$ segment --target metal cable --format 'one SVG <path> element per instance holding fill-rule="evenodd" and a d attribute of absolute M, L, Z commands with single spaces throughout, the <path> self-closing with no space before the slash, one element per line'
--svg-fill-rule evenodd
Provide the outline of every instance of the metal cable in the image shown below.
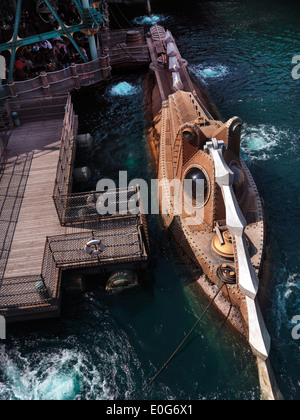
<path fill-rule="evenodd" d="M 140 398 L 154 381 L 167 366 L 172 360 L 188 339 L 192 333 L 201 321 L 221 291 L 225 284 L 222 284 L 215 295 L 201 315 L 190 331 L 181 343 L 167 361 L 155 375 L 148 384 L 144 387 L 140 393 L 136 398 L 136 400 L 139 400 Z"/>

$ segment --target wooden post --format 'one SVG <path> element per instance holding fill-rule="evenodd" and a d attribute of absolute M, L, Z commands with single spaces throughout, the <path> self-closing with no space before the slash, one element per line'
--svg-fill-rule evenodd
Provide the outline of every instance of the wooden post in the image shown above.
<path fill-rule="evenodd" d="M 146 6 L 146 10 L 149 17 L 152 18 L 152 13 L 150 0 L 145 0 Z"/>
<path fill-rule="evenodd" d="M 78 75 L 77 68 L 76 64 L 75 63 L 71 63 L 70 70 L 71 68 L 72 77 L 74 81 L 75 87 L 76 90 L 80 89 L 80 79 Z"/>
<path fill-rule="evenodd" d="M 110 31 L 109 27 L 104 27 L 102 30 L 101 36 L 101 40 L 102 48 L 105 49 L 109 49 L 110 45 Z"/>
<path fill-rule="evenodd" d="M 110 62 L 109 52 L 108 48 L 104 48 L 101 56 L 101 60 L 102 74 L 104 79 L 108 79 L 111 77 L 111 73 Z"/>
<path fill-rule="evenodd" d="M 48 80 L 47 73 L 45 72 L 41 72 L 40 75 L 43 89 L 44 89 L 45 94 L 46 98 L 48 98 L 52 97 L 50 87 Z"/>
<path fill-rule="evenodd" d="M 110 23 L 109 16 L 109 10 L 107 1 L 103 1 L 103 13 L 105 17 L 104 19 L 105 23 L 105 27 L 109 28 L 109 21 Z"/>
<path fill-rule="evenodd" d="M 8 86 L 10 90 L 11 96 L 12 98 L 16 98 L 18 97 L 15 86 L 14 81 L 13 79 L 7 83 Z"/>

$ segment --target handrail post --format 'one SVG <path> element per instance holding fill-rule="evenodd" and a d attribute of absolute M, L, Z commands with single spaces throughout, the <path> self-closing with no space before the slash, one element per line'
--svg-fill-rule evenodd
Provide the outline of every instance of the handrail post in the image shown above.
<path fill-rule="evenodd" d="M 109 27 L 105 27 L 102 29 L 101 40 L 103 50 L 105 49 L 109 49 L 110 45 L 110 31 Z"/>
<path fill-rule="evenodd" d="M 15 84 L 13 79 L 12 79 L 7 83 L 7 87 L 8 86 L 10 90 L 11 98 L 17 98 L 18 96 L 16 90 Z"/>
<path fill-rule="evenodd" d="M 101 56 L 101 61 L 102 75 L 104 79 L 109 79 L 111 76 L 111 71 L 109 54 L 109 50 L 106 48 L 102 50 L 104 51 L 103 52 Z"/>
<path fill-rule="evenodd" d="M 51 92 L 50 86 L 48 81 L 48 77 L 46 72 L 41 72 L 40 75 L 43 89 L 44 89 L 45 94 L 46 98 L 50 98 L 52 97 Z"/>
<path fill-rule="evenodd" d="M 75 87 L 76 90 L 80 89 L 81 85 L 80 84 L 80 79 L 78 75 L 77 68 L 76 64 L 75 63 L 71 63 L 70 70 L 71 68 L 72 77 L 74 81 Z"/>

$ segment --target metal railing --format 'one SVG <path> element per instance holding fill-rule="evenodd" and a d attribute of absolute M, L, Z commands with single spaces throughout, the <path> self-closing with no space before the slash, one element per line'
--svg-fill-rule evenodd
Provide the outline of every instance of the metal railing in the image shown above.
<path fill-rule="evenodd" d="M 137 193 L 137 187 L 132 188 L 128 188 L 105 191 L 93 191 L 82 193 L 71 193 L 63 195 L 58 194 L 53 197 L 58 216 L 61 224 L 64 225 L 79 224 L 99 221 L 99 222 L 105 218 L 115 218 L 121 216 L 131 215 L 135 212 L 140 213 L 136 204 L 131 201 Z M 103 210 L 103 214 L 100 214 L 97 209 L 97 202 L 101 201 L 101 207 Z"/>
<path fill-rule="evenodd" d="M 131 200 L 137 192 L 137 187 L 104 191 L 93 191 L 81 193 L 72 193 L 73 176 L 74 160 L 75 162 L 77 139 L 77 130 L 78 122 L 73 107 L 70 94 L 68 97 L 65 107 L 65 114 L 61 138 L 61 143 L 53 196 L 54 203 L 56 208 L 58 217 L 61 225 L 69 225 L 96 221 L 100 221 L 104 218 L 128 215 L 132 213 L 129 206 Z M 96 207 L 97 201 L 104 197 L 110 207 L 110 214 L 99 214 Z M 104 201 L 103 206 L 107 206 Z M 127 209 L 124 212 L 123 208 Z"/>
<path fill-rule="evenodd" d="M 75 115 L 70 95 L 69 93 L 65 107 L 65 113 L 61 137 L 61 141 L 59 157 L 57 168 L 53 197 L 58 197 L 66 195 L 71 192 L 73 175 L 72 174 L 76 150 L 76 139 L 78 123 L 78 119 Z M 59 218 L 61 218 L 61 214 L 58 212 Z"/>
<path fill-rule="evenodd" d="M 139 227 L 140 220 L 138 216 L 133 215 L 129 217 L 114 219 L 104 219 L 98 222 L 96 228 L 66 235 L 61 235 L 47 238 L 46 250 L 48 247 L 58 268 L 65 269 L 73 269 L 81 267 L 87 267 L 103 265 L 110 262 L 114 264 L 117 262 L 133 261 L 147 259 L 147 254 L 144 248 Z M 85 250 L 85 244 L 94 239 L 101 240 L 104 246 L 104 250 L 100 257 L 97 255 L 89 255 Z"/>
<path fill-rule="evenodd" d="M 59 305 L 58 300 L 59 289 L 58 289 L 61 273 L 58 268 L 49 244 L 48 237 L 45 246 L 42 267 L 42 271 L 40 275 L 26 276 L 21 276 L 2 280 L 0 284 L 0 313 L 6 314 L 6 311 L 15 308 L 25 308 L 25 310 L 30 307 L 30 312 L 49 310 L 49 306 L 53 310 L 57 309 Z"/>
<path fill-rule="evenodd" d="M 5 107 L 7 114 L 11 119 L 12 112 L 17 112 L 19 118 L 22 124 L 24 122 L 35 121 L 39 119 L 48 119 L 63 118 L 65 113 L 65 109 L 67 98 L 67 94 L 63 94 L 52 98 L 39 97 L 32 99 L 10 99 L 5 102 Z"/>
<path fill-rule="evenodd" d="M 6 311 L 14 308 L 14 314 L 20 310 L 15 308 L 26 308 L 22 311 L 41 311 L 45 310 L 45 304 L 51 311 L 57 309 L 55 305 L 56 293 L 56 287 L 60 274 L 52 254 L 47 247 L 47 242 L 45 247 L 42 271 L 40 275 L 14 277 L 8 279 L 4 277 L 4 273 L 18 217 L 19 211 L 23 197 L 32 158 L 32 154 L 21 158 L 17 158 L 15 162 L 9 164 L 4 161 L 1 162 L 2 169 L 0 175 L 2 193 L 0 213 L 1 217 L 1 229 L 3 238 L 3 242 L 1 251 L 0 278 L 0 311 L 6 314 Z M 65 111 L 70 104 L 70 95 L 63 94 L 54 98 L 16 99 L 10 99 L 6 101 L 5 108 L 8 116 L 11 116 L 12 112 L 16 111 L 22 124 L 28 122 L 43 119 L 63 118 Z"/>

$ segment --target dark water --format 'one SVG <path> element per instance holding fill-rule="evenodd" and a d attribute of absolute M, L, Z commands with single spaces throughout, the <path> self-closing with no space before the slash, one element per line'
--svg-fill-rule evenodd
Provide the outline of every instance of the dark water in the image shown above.
<path fill-rule="evenodd" d="M 187 1 L 176 2 L 155 2 L 153 8 L 161 23 L 172 31 L 183 55 L 198 78 L 205 82 L 224 119 L 237 115 L 244 119 L 243 154 L 254 176 L 264 201 L 268 228 L 268 245 L 271 265 L 269 287 L 265 301 L 264 314 L 273 342 L 271 358 L 278 383 L 286 399 L 299 399 L 299 342 L 292 338 L 292 318 L 300 313 L 299 302 L 300 275 L 299 258 L 300 208 L 299 139 L 300 80 L 291 79 L 292 57 L 299 53 L 299 2 L 275 1 Z M 121 295 L 107 295 L 99 289 L 76 296 L 64 296 L 62 319 L 9 328 L 7 343 L 0 345 L 0 399 L 133 399 L 170 355 L 192 326 L 206 305 L 206 300 L 194 294 L 189 284 L 195 276 L 181 260 L 168 236 L 162 229 L 159 218 L 152 216 L 149 220 L 153 257 L 151 273 L 154 279 L 154 286 Z M 260 395 L 255 362 L 246 344 L 234 334 L 211 309 L 208 315 L 183 349 L 144 396 L 149 399 L 258 399 Z M 89 164 L 94 174 L 93 182 L 104 176 L 118 179 L 118 170 L 128 170 L 130 177 L 152 178 L 152 169 L 144 134 L 145 126 L 143 92 L 145 73 L 114 77 L 111 85 L 102 90 L 95 90 L 79 100 L 74 98 L 76 109 L 80 116 L 82 132 L 89 131 L 96 139 L 91 155 L 81 154 L 77 161 Z M 128 19 L 138 17 L 142 23 L 144 9 L 123 9 Z M 119 90 L 119 83 L 127 81 L 132 91 Z M 121 25 L 127 25 L 123 17 L 113 10 Z"/>

